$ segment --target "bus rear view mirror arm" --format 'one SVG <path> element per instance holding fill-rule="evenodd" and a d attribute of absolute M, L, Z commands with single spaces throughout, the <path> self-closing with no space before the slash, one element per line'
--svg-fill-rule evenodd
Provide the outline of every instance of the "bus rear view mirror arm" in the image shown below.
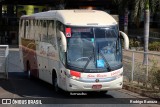
<path fill-rule="evenodd" d="M 61 40 L 61 44 L 60 45 L 63 51 L 66 52 L 67 50 L 67 44 L 66 46 L 67 42 L 66 38 L 63 32 L 61 31 L 59 31 Z"/>
<path fill-rule="evenodd" d="M 127 50 L 129 49 L 129 38 L 128 37 L 124 32 L 120 31 L 119 30 L 120 34 L 120 36 L 121 34 L 124 40 L 124 49 Z"/>

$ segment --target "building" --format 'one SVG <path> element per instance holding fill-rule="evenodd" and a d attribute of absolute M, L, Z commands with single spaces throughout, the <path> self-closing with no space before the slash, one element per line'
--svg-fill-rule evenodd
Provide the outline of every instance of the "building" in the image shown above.
<path fill-rule="evenodd" d="M 0 0 L 0 40 L 0 44 L 8 44 L 12 46 L 14 46 L 12 45 L 18 46 L 18 32 L 19 18 L 21 15 L 28 14 L 28 15 L 31 14 L 43 11 L 58 9 L 94 9 L 103 10 L 111 14 L 118 14 L 118 6 L 117 8 L 113 2 L 112 1 L 114 0 Z M 151 19 L 153 19 L 152 21 L 153 23 L 151 24 L 152 26 L 160 28 L 160 13 L 155 17 Z M 120 29 L 121 28 L 123 31 L 124 22 L 126 18 L 125 19 L 124 15 L 120 15 L 119 18 Z M 133 27 L 133 22 L 131 21 L 131 17 L 130 13 L 128 18 L 127 16 L 127 20 L 129 17 L 129 27 Z"/>
<path fill-rule="evenodd" d="M 18 45 L 18 30 L 19 18 L 21 15 L 28 14 L 28 15 L 31 14 L 43 11 L 45 11 L 53 9 L 57 9 L 61 6 L 66 8 L 64 9 L 80 9 L 78 8 L 85 9 L 99 9 L 104 10 L 108 12 L 112 12 L 111 11 L 110 7 L 112 4 L 111 0 L 72 0 L 0 0 L 0 27 L 0 44 Z M 113 14 L 114 12 L 115 14 L 114 10 L 113 8 Z"/>

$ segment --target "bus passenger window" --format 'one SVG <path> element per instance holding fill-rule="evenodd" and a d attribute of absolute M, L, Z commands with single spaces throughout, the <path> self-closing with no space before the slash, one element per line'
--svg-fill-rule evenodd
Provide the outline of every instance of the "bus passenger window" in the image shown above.
<path fill-rule="evenodd" d="M 29 20 L 26 20 L 25 23 L 25 32 L 24 32 L 25 34 L 25 38 L 28 39 L 29 39 L 29 34 L 30 30 L 29 25 Z"/>
<path fill-rule="evenodd" d="M 66 57 L 65 52 L 64 52 L 62 47 L 61 44 L 61 40 L 60 36 L 58 32 L 61 31 L 64 33 L 64 26 L 61 22 L 57 22 L 56 27 L 57 25 L 56 29 L 57 27 L 56 32 L 57 36 L 57 40 L 58 44 L 57 42 L 59 48 L 59 52 L 60 50 L 59 55 L 61 60 L 64 65 L 66 64 Z"/>
<path fill-rule="evenodd" d="M 48 21 L 48 43 L 50 43 L 53 47 L 56 51 L 57 50 L 56 43 L 55 29 L 54 26 L 54 21 Z"/>

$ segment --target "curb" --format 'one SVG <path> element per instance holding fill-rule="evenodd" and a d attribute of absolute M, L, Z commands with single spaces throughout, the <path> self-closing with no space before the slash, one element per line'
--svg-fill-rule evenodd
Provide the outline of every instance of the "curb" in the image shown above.
<path fill-rule="evenodd" d="M 124 84 L 123 87 L 123 89 L 128 90 L 132 92 L 137 93 L 143 96 L 155 99 L 160 99 L 160 91 L 159 93 L 151 90 L 142 89 L 138 87 L 132 85 L 126 84 Z"/>

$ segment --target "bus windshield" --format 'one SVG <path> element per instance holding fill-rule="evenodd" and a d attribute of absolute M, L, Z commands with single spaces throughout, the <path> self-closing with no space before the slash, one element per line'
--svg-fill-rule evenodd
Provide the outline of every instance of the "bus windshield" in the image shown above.
<path fill-rule="evenodd" d="M 65 29 L 69 29 L 70 35 L 65 37 L 67 37 L 67 65 L 72 68 L 69 69 L 79 68 L 79 71 L 88 72 L 107 72 L 111 71 L 116 68 L 121 66 L 122 68 L 122 52 L 120 40 L 119 36 L 118 27 L 116 26 L 113 26 L 109 27 L 73 27 L 67 28 Z M 68 30 L 66 34 L 67 36 L 68 32 Z"/>

